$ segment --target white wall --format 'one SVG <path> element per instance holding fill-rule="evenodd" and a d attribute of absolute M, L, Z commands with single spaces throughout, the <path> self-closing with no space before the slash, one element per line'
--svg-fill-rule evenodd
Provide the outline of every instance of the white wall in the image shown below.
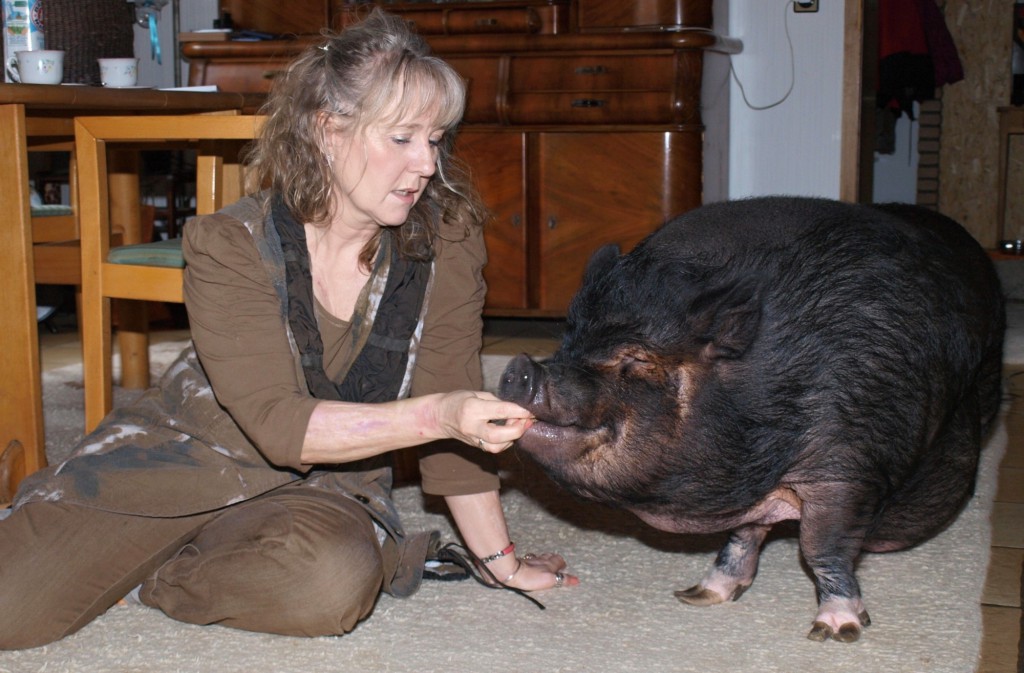
<path fill-rule="evenodd" d="M 916 204 L 917 194 L 917 171 L 919 162 L 918 141 L 920 126 L 916 120 L 919 112 L 919 104 L 914 103 L 915 122 L 910 120 L 905 113 L 897 120 L 895 134 L 895 151 L 891 154 L 874 153 L 873 184 L 873 201 L 877 203 L 895 202 Z"/>
<path fill-rule="evenodd" d="M 724 163 L 715 155 L 719 150 L 711 141 L 706 148 L 707 173 L 705 201 L 769 194 L 794 194 L 838 198 L 840 183 L 840 149 L 844 24 L 844 0 L 821 0 L 818 13 L 792 13 L 792 0 L 729 0 L 726 30 L 722 30 L 716 15 L 716 30 L 740 39 L 744 46 L 742 53 L 732 56 L 732 65 L 751 105 L 758 108 L 782 101 L 770 109 L 756 110 L 746 104 L 739 86 L 732 80 L 725 103 L 729 121 L 727 158 Z M 724 112 L 712 98 L 705 112 L 705 123 Z M 790 49 L 786 34 L 787 21 L 795 58 L 795 80 L 791 73 Z M 727 186 L 716 184 L 722 171 L 727 175 Z M 721 77 L 712 63 L 710 79 Z M 714 88 L 713 82 L 705 82 L 705 94 Z M 785 97 L 792 81 L 792 91 Z"/>
<path fill-rule="evenodd" d="M 703 155 L 704 166 L 703 199 L 707 203 L 724 200 L 729 197 L 730 110 L 730 55 L 709 51 L 704 53 L 704 65 L 701 100 L 702 104 L 701 116 L 705 127 Z M 722 35 L 729 35 L 729 0 L 713 0 L 714 31 Z"/>

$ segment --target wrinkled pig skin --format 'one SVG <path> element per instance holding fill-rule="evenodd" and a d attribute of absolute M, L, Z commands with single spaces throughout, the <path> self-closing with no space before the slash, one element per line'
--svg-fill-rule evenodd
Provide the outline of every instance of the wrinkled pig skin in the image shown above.
<path fill-rule="evenodd" d="M 770 197 L 703 206 L 663 226 L 624 257 L 612 246 L 597 251 L 570 306 L 560 350 L 542 364 L 518 355 L 504 372 L 499 395 L 531 409 L 537 421 L 517 443 L 559 484 L 583 497 L 631 510 L 647 523 L 669 532 L 732 532 L 709 572 L 697 586 L 675 593 L 684 602 L 703 605 L 735 600 L 754 580 L 761 545 L 773 522 L 799 519 L 799 548 L 815 579 L 819 608 L 808 638 L 854 641 L 869 622 L 853 567 L 860 553 L 903 549 L 930 538 L 949 524 L 972 494 L 982 441 L 998 411 L 1005 312 L 998 278 L 985 251 L 952 219 L 912 206 L 861 206 L 817 199 Z"/>

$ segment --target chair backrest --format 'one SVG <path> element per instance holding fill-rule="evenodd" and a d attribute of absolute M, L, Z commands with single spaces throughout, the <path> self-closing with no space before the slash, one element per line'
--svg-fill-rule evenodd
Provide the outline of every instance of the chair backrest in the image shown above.
<path fill-rule="evenodd" d="M 29 137 L 28 152 L 65 153 L 69 155 L 68 168 L 69 205 L 46 204 L 41 206 L 33 205 L 30 210 L 31 217 L 32 249 L 35 284 L 46 284 L 81 286 L 81 263 L 77 209 L 77 172 L 73 138 Z"/>
<path fill-rule="evenodd" d="M 111 200 L 107 149 L 135 150 L 192 147 L 196 148 L 197 214 L 211 213 L 241 197 L 243 176 L 238 154 L 242 146 L 253 139 L 262 121 L 262 117 L 250 115 L 202 115 L 110 117 L 87 117 L 75 119 L 79 191 L 79 209 L 83 262 L 83 277 L 100 277 L 103 296 L 181 302 L 180 270 L 161 269 L 149 275 L 164 278 L 163 289 L 145 296 L 146 287 L 124 281 L 104 283 L 102 277 L 108 259 Z M 106 273 L 122 276 L 132 270 L 107 268 Z M 126 233 L 125 242 L 134 242 Z"/>
<path fill-rule="evenodd" d="M 28 148 L 29 152 L 61 152 L 70 155 L 68 163 L 69 172 L 68 176 L 70 205 L 57 205 L 31 206 L 32 237 L 33 243 L 47 243 L 77 240 L 79 236 L 78 221 L 75 212 L 77 208 L 77 172 L 73 140 L 42 144 L 29 142 Z"/>
<path fill-rule="evenodd" d="M 179 266 L 154 266 L 143 263 L 110 263 L 111 184 L 124 167 L 120 164 L 125 152 L 194 147 L 197 153 L 196 168 L 197 215 L 211 213 L 241 197 L 243 193 L 243 171 L 239 154 L 244 145 L 254 139 L 263 121 L 263 117 L 228 113 L 163 116 L 130 116 L 80 117 L 75 119 L 75 143 L 79 188 L 78 207 L 82 261 L 82 299 L 81 322 L 85 392 L 86 430 L 91 430 L 112 406 L 110 298 L 173 302 L 182 302 L 183 271 Z M 138 170 L 128 182 L 121 180 L 114 193 L 131 192 L 138 198 Z M 120 217 L 138 216 L 138 201 L 129 200 L 136 212 Z M 125 242 L 134 244 L 130 231 L 125 231 Z"/>

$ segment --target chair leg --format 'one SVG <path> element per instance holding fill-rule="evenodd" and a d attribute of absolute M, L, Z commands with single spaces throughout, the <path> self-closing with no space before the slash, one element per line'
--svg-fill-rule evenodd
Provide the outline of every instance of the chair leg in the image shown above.
<path fill-rule="evenodd" d="M 143 208 L 140 198 L 139 184 L 140 158 L 136 152 L 112 152 L 109 158 L 110 216 L 112 225 L 122 230 L 125 244 L 145 243 L 152 241 L 152 210 Z M 118 340 L 121 357 L 121 386 L 130 389 L 143 389 L 149 387 L 148 314 L 145 302 L 137 301 L 117 301 L 118 323 Z"/>
<path fill-rule="evenodd" d="M 83 371 L 85 418 L 85 429 L 87 433 L 93 430 L 112 407 L 111 366 L 112 349 L 111 344 L 112 339 L 110 321 L 110 300 L 101 296 L 96 292 L 90 292 L 83 286 L 83 310 L 81 315 L 83 354 Z"/>
<path fill-rule="evenodd" d="M 17 489 L 20 480 L 28 474 L 25 462 L 25 453 L 23 445 L 17 440 L 12 440 L 0 456 L 0 507 L 10 504 Z"/>
<path fill-rule="evenodd" d="M 121 386 L 130 389 L 144 389 L 150 386 L 149 337 L 148 312 L 147 303 L 140 301 L 118 301 L 118 339 L 121 361 Z"/>
<path fill-rule="evenodd" d="M 118 306 L 120 325 L 118 332 L 118 341 L 121 360 L 122 386 L 131 389 L 144 389 L 149 387 L 150 379 L 148 308 L 146 302 L 124 301 Z M 82 295 L 80 286 L 75 286 L 75 294 L 76 316 L 79 316 L 78 322 L 79 336 L 81 338 Z"/>

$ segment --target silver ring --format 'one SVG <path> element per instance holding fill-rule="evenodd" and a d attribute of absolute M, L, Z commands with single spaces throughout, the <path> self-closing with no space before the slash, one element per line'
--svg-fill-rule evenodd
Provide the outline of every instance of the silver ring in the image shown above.
<path fill-rule="evenodd" d="M 563 584 L 565 578 L 562 572 L 555 572 L 555 583 L 554 587 L 561 587 Z"/>

